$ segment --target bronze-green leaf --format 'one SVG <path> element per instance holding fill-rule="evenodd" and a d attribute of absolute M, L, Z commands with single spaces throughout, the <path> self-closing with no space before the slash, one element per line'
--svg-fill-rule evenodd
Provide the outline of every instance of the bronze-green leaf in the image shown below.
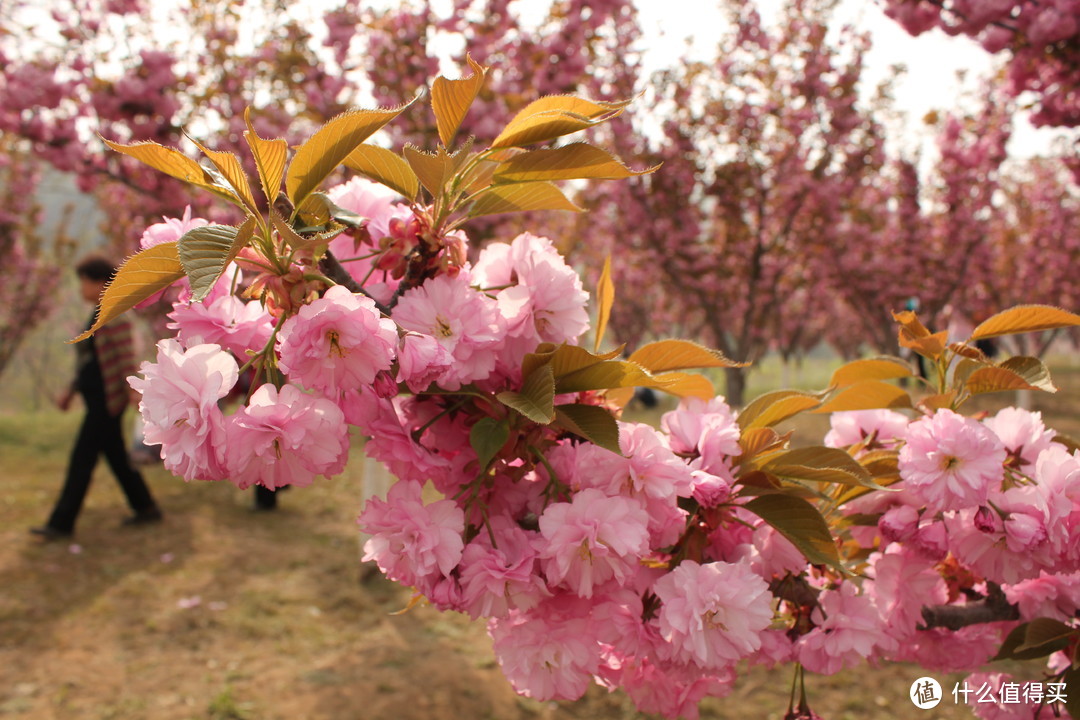
<path fill-rule="evenodd" d="M 659 165 L 639 171 L 631 170 L 612 154 L 588 143 L 580 142 L 553 148 L 539 149 L 519 154 L 498 166 L 494 173 L 494 183 L 499 184 L 539 181 L 555 181 L 577 179 L 622 179 L 650 173 L 656 170 Z"/>
<path fill-rule="evenodd" d="M 599 102 L 568 95 L 552 95 L 533 101 L 517 113 L 492 144 L 493 148 L 521 146 L 556 138 L 597 124 L 620 114 L 630 101 L 610 102 Z"/>
<path fill-rule="evenodd" d="M 575 205 L 554 184 L 543 182 L 536 182 L 492 187 L 478 194 L 469 213 L 472 217 L 495 214 L 541 210 L 559 210 L 581 212 L 582 208 Z"/>
<path fill-rule="evenodd" d="M 971 340 L 978 340 L 1003 335 L 1033 332 L 1080 325 L 1080 315 L 1056 307 L 1045 305 L 1020 305 L 996 314 L 976 327 L 971 336 Z"/>
<path fill-rule="evenodd" d="M 351 110 L 334 117 L 298 148 L 286 174 L 286 191 L 294 206 L 298 206 L 309 194 L 365 140 L 395 118 L 412 103 L 397 108 L 368 110 Z"/>
<path fill-rule="evenodd" d="M 509 439 L 509 424 L 505 419 L 499 420 L 489 417 L 484 417 L 477 421 L 470 430 L 470 444 L 476 453 L 478 461 L 478 469 L 481 474 L 485 472 L 492 461 Z"/>
<path fill-rule="evenodd" d="M 549 424 L 555 419 L 554 399 L 555 393 L 555 381 L 550 364 L 546 364 L 539 367 L 528 376 L 519 392 L 505 391 L 500 393 L 496 396 L 502 403 L 515 410 L 527 418 L 540 424 Z"/>
<path fill-rule="evenodd" d="M 208 295 L 227 266 L 248 243 L 252 238 L 255 226 L 255 219 L 250 217 L 238 228 L 220 225 L 209 225 L 195 228 L 187 232 L 177 241 L 178 253 L 182 266 L 190 281 L 193 300 L 200 301 Z"/>
<path fill-rule="evenodd" d="M 845 387 L 864 380 L 886 380 L 913 376 L 910 364 L 901 358 L 886 356 L 879 357 L 857 360 L 846 364 L 837 369 L 833 374 L 830 383 L 831 387 Z"/>
<path fill-rule="evenodd" d="M 842 565 L 837 547 L 826 522 L 819 511 L 807 501 L 787 494 L 770 494 L 757 497 L 744 504 L 745 508 L 761 518 L 795 545 L 810 564 L 827 565 L 843 573 L 848 574 Z"/>
<path fill-rule="evenodd" d="M 635 363 L 616 360 L 607 360 L 558 378 L 557 389 L 558 393 L 565 393 L 604 389 L 627 387 L 654 386 L 654 378 Z"/>
<path fill-rule="evenodd" d="M 212 175 L 197 162 L 177 150 L 149 141 L 138 142 L 128 145 L 113 142 L 102 139 L 111 149 L 134 158 L 149 166 L 176 178 L 207 190 L 235 204 L 242 204 L 238 197 L 229 188 L 220 186 Z"/>
<path fill-rule="evenodd" d="M 179 257 L 176 242 L 166 242 L 144 249 L 127 259 L 118 270 L 113 280 L 105 289 L 100 300 L 98 316 L 92 327 L 69 342 L 78 342 L 90 336 L 100 328 L 136 305 L 168 287 L 184 276 L 184 270 Z"/>
<path fill-rule="evenodd" d="M 598 300 L 595 334 L 594 351 L 598 352 L 604 336 L 609 319 L 615 296 L 614 283 L 611 276 L 611 259 L 609 254 L 605 260 L 601 275 L 597 285 L 596 293 Z"/>
<path fill-rule="evenodd" d="M 285 169 L 288 151 L 288 143 L 283 139 L 266 140 L 260 137 L 255 130 L 250 119 L 250 106 L 245 111 L 245 123 L 247 127 L 243 135 L 253 154 L 263 191 L 269 205 L 273 205 L 278 196 Z"/>
<path fill-rule="evenodd" d="M 878 488 L 869 471 L 847 453 L 840 449 L 816 446 L 798 448 L 770 457 L 760 470 L 783 478 Z"/>
<path fill-rule="evenodd" d="M 563 404 L 555 407 L 556 415 L 556 424 L 573 433 L 599 446 L 621 455 L 618 425 L 610 411 L 598 406 L 578 404 Z"/>
<path fill-rule="evenodd" d="M 344 161 L 345 165 L 369 178 L 394 190 L 410 201 L 415 200 L 419 189 L 419 181 L 415 173 L 407 162 L 392 151 L 369 144 L 362 144 L 350 153 Z"/>
<path fill-rule="evenodd" d="M 1056 388 L 1050 383 L 1048 373 L 1043 365 L 1041 373 L 1033 364 L 1025 366 L 1018 363 L 1014 367 L 1021 370 L 1027 370 L 1034 382 L 1010 367 L 1006 367 L 1002 365 L 980 368 L 975 370 L 967 377 L 964 386 L 967 391 L 973 394 L 983 394 L 996 392 L 1020 390 L 1043 390 L 1049 392 L 1056 392 Z M 1026 360 L 1035 360 L 1041 367 L 1042 363 L 1032 358 L 1022 358 Z"/>
<path fill-rule="evenodd" d="M 738 415 L 737 422 L 742 431 L 753 428 L 771 427 L 804 411 L 817 407 L 821 402 L 815 394 L 793 390 L 778 390 L 760 396 L 749 403 Z"/>
<path fill-rule="evenodd" d="M 629 359 L 653 373 L 699 368 L 708 368 L 745 367 L 749 364 L 734 361 L 724 356 L 720 351 L 712 349 L 691 341 L 669 339 L 646 344 L 632 354 Z"/>
<path fill-rule="evenodd" d="M 472 76 L 454 81 L 440 76 L 433 81 L 431 102 L 440 139 L 445 148 L 450 146 L 466 114 L 484 83 L 487 68 L 478 64 L 467 54 L 466 59 L 473 72 Z"/>
<path fill-rule="evenodd" d="M 908 409 L 912 407 L 910 395 L 902 388 L 880 380 L 859 380 L 845 387 L 821 406 L 812 412 L 819 413 L 827 413 L 843 411 L 875 409 Z"/>
<path fill-rule="evenodd" d="M 204 153 L 232 189 L 249 213 L 253 215 L 258 215 L 258 209 L 255 202 L 248 179 L 236 155 L 230 152 L 216 151 L 209 149 L 193 138 L 188 138 Z"/>
<path fill-rule="evenodd" d="M 440 195 L 447 181 L 452 173 L 453 157 L 444 153 L 428 153 L 411 144 L 406 144 L 403 149 L 404 158 L 407 163 L 424 188 L 434 197 Z"/>

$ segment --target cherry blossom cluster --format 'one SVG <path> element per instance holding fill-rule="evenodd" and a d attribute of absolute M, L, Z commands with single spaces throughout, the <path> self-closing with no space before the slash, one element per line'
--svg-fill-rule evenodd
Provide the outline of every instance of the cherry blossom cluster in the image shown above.
<path fill-rule="evenodd" d="M 333 204 L 364 220 L 329 244 L 344 274 L 337 285 L 299 252 L 289 267 L 269 267 L 269 259 L 246 247 L 200 303 L 182 280 L 171 289 L 173 338 L 159 342 L 156 361 L 145 363 L 131 384 L 139 393 L 147 443 L 160 444 L 166 467 L 186 479 L 228 480 L 240 487 L 302 485 L 342 472 L 350 450 L 349 427 L 367 438 L 363 451 L 398 478 L 385 497 L 371 499 L 358 518 L 368 539 L 364 558 L 435 606 L 486 620 L 500 666 L 518 692 L 541 700 L 578 698 L 591 683 L 625 690 L 642 711 L 693 718 L 701 698 L 729 693 L 739 664 L 792 663 L 823 675 L 884 658 L 942 670 L 976 670 L 990 659 L 1017 623 L 1041 617 L 1071 622 L 1080 607 L 1080 457 L 1058 442 L 1037 413 L 1011 408 L 980 421 L 946 409 L 915 417 L 888 410 L 835 413 L 824 444 L 864 461 L 884 455 L 894 460 L 897 476 L 891 487 L 833 496 L 820 508 L 839 534 L 841 556 L 858 578 L 830 565 L 810 563 L 796 542 L 761 518 L 771 487 L 753 482 L 755 441 L 723 399 L 688 399 L 663 416 L 660 428 L 619 421 L 618 454 L 552 425 L 539 424 L 495 399 L 500 393 L 524 391 L 523 367 L 540 347 L 576 342 L 589 329 L 588 292 L 548 239 L 527 233 L 485 246 L 471 263 L 465 233 L 432 234 L 425 211 L 367 180 L 355 179 L 327 191 Z M 141 242 L 151 248 L 207 224 L 189 213 L 148 227 Z M 613 409 L 606 395 L 590 390 L 559 395 L 554 402 Z M 1041 706 L 1034 702 L 1008 707 L 1027 718 Z M 977 615 L 995 603 L 1008 612 Z"/>

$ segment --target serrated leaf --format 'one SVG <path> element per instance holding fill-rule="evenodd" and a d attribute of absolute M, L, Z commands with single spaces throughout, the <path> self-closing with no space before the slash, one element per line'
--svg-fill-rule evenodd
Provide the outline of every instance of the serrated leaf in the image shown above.
<path fill-rule="evenodd" d="M 184 270 L 179 257 L 176 242 L 166 242 L 145 249 L 128 258 L 120 267 L 111 283 L 106 287 L 100 299 L 97 319 L 92 327 L 68 342 L 78 342 L 89 337 L 100 328 L 139 303 L 171 285 L 184 276 Z"/>
<path fill-rule="evenodd" d="M 255 219 L 250 217 L 238 228 L 219 225 L 210 225 L 194 228 L 183 235 L 177 242 L 178 254 L 185 273 L 188 277 L 191 287 L 193 301 L 200 301 L 208 295 L 227 266 L 248 243 L 252 238 L 255 226 Z"/>
<path fill-rule="evenodd" d="M 953 342 L 948 345 L 949 350 L 964 358 L 984 364 L 989 364 L 991 361 L 982 350 L 975 346 L 960 342 Z"/>
<path fill-rule="evenodd" d="M 848 574 L 842 565 L 837 547 L 826 522 L 819 511 L 807 501 L 787 494 L 770 494 L 757 497 L 742 505 L 778 531 L 796 546 L 809 563 L 816 565 L 827 565 L 846 575 Z"/>
<path fill-rule="evenodd" d="M 484 417 L 477 421 L 470 430 L 470 444 L 477 455 L 479 471 L 482 475 L 487 469 L 494 458 L 507 442 L 510 434 L 509 425 L 506 419 L 500 420 L 489 417 Z"/>
<path fill-rule="evenodd" d="M 1029 383 L 1020 375 L 1008 369 L 1000 367 L 985 367 L 976 370 L 970 374 L 963 387 L 971 394 L 984 394 L 998 392 L 1021 390 L 1032 390 L 1041 389 Z"/>
<path fill-rule="evenodd" d="M 1009 659 L 1014 660 L 1027 660 L 1045 657 L 1066 647 L 1078 631 L 1059 621 L 1048 618 L 1037 618 L 1030 622 L 1019 625 L 1009 633 L 993 660 Z"/>
<path fill-rule="evenodd" d="M 215 151 L 208 148 L 198 141 L 188 136 L 190 140 L 202 151 L 222 176 L 251 215 L 257 216 L 259 212 L 254 199 L 248 179 L 236 155 L 230 152 Z"/>
<path fill-rule="evenodd" d="M 522 183 L 520 184 L 492 187 L 478 194 L 468 214 L 472 217 L 497 214 L 541 210 L 560 210 L 578 212 L 584 211 L 572 202 L 555 186 L 549 183 Z"/>
<path fill-rule="evenodd" d="M 492 144 L 492 148 L 522 146 L 562 136 L 604 121 L 620 114 L 630 101 L 610 102 L 599 102 L 568 95 L 552 95 L 533 101 L 517 113 Z"/>
<path fill-rule="evenodd" d="M 542 365 L 528 376 L 520 392 L 506 391 L 500 393 L 496 396 L 502 403 L 517 411 L 529 419 L 540 424 L 549 424 L 555 419 L 554 401 L 555 391 L 555 382 L 553 373 L 550 365 Z"/>
<path fill-rule="evenodd" d="M 674 372 L 666 372 L 653 375 L 653 384 L 648 386 L 670 394 L 680 398 L 691 397 L 707 400 L 714 398 L 716 394 L 715 388 L 710 380 L 706 377 L 696 373 Z"/>
<path fill-rule="evenodd" d="M 885 380 L 910 377 L 914 374 L 909 363 L 900 358 L 882 356 L 882 357 L 863 359 L 850 362 L 840 367 L 833 373 L 830 383 L 830 387 L 845 387 L 864 380 Z"/>
<path fill-rule="evenodd" d="M 492 148 L 509 147 L 522 147 L 554 139 L 590 128 L 603 122 L 607 118 L 596 120 L 572 113 L 560 111 L 548 111 L 535 114 L 520 120 L 514 119 L 492 143 Z"/>
<path fill-rule="evenodd" d="M 782 448 L 790 437 L 790 433 L 782 436 L 770 427 L 757 427 L 747 429 L 742 432 L 739 443 L 741 449 L 740 462 L 746 462 L 758 454 Z"/>
<path fill-rule="evenodd" d="M 804 447 L 787 451 L 771 458 L 759 469 L 782 478 L 878 488 L 871 475 L 861 464 L 841 449 L 822 447 Z"/>
<path fill-rule="evenodd" d="M 394 109 L 350 110 L 331 119 L 298 148 L 286 174 L 286 192 L 294 206 L 298 205 L 336 168 L 363 142 L 411 105 L 412 102 Z"/>
<path fill-rule="evenodd" d="M 607 360 L 559 377 L 557 384 L 557 393 L 566 393 L 626 387 L 640 387 L 644 386 L 655 387 L 654 378 L 634 363 L 618 360 Z"/>
<path fill-rule="evenodd" d="M 421 185 L 434 197 L 438 196 L 442 191 L 446 182 L 450 176 L 453 163 L 451 156 L 445 154 L 425 152 L 413 145 L 407 144 L 402 148 L 405 160 L 418 179 Z"/>
<path fill-rule="evenodd" d="M 598 301 L 595 334 L 594 351 L 598 352 L 604 336 L 609 319 L 615 296 L 615 289 L 611 274 L 611 259 L 609 254 L 605 259 L 602 272 L 597 284 L 596 295 Z"/>
<path fill-rule="evenodd" d="M 468 110 L 474 101 L 484 82 L 487 68 L 478 64 L 467 54 L 466 59 L 473 72 L 471 76 L 457 80 L 450 80 L 440 76 L 434 80 L 431 91 L 431 102 L 440 139 L 444 146 L 450 146 Z"/>
<path fill-rule="evenodd" d="M 563 377 L 583 369 L 617 357 L 622 353 L 622 346 L 606 353 L 592 353 L 579 346 L 563 343 L 551 352 L 549 359 L 556 381 Z"/>
<path fill-rule="evenodd" d="M 1051 380 L 1049 370 L 1041 360 L 1035 357 L 1023 356 L 1015 356 L 998 363 L 998 367 L 1012 371 L 1021 377 L 1028 383 L 1041 390 L 1052 393 L 1058 392 Z"/>
<path fill-rule="evenodd" d="M 743 430 L 759 427 L 769 427 L 790 418 L 799 413 L 816 407 L 820 404 L 820 400 L 815 394 L 792 390 L 779 390 L 762 395 L 754 399 L 739 413 L 737 420 L 739 427 Z"/>
<path fill-rule="evenodd" d="M 746 367 L 749 363 L 741 363 L 726 358 L 720 351 L 712 349 L 691 341 L 669 339 L 646 344 L 631 354 L 630 359 L 653 373 L 700 368 L 711 368 Z"/>
<path fill-rule="evenodd" d="M 875 409 L 910 409 L 912 405 L 910 396 L 906 390 L 895 385 L 878 380 L 862 380 L 847 386 L 814 411 L 819 414 L 844 411 Z"/>
<path fill-rule="evenodd" d="M 271 210 L 271 223 L 280 236 L 291 248 L 299 250 L 304 249 L 311 243 L 311 240 L 301 235 L 283 218 L 275 211 L 275 210 Z"/>
<path fill-rule="evenodd" d="M 617 454 L 621 454 L 618 425 L 610 411 L 602 407 L 578 404 L 564 404 L 556 406 L 556 423 L 565 429 L 599 446 L 609 450 Z"/>
<path fill-rule="evenodd" d="M 301 222 L 304 227 L 313 228 L 322 227 L 328 225 L 332 218 L 331 209 L 327 202 L 327 197 L 324 193 L 316 192 L 308 195 L 294 210 L 294 215 Z"/>
<path fill-rule="evenodd" d="M 414 171 L 404 159 L 391 151 L 374 145 L 362 144 L 351 152 L 344 161 L 345 165 L 370 179 L 394 190 L 410 201 L 416 199 L 420 183 Z"/>
<path fill-rule="evenodd" d="M 173 177 L 210 191 L 220 197 L 236 204 L 241 204 L 239 198 L 227 188 L 220 187 L 210 173 L 197 162 L 177 150 L 149 141 L 138 142 L 128 145 L 113 142 L 102 138 L 106 145 L 116 151 L 136 159 L 153 168 Z"/>
<path fill-rule="evenodd" d="M 254 157 L 262 188 L 269 205 L 272 207 L 279 193 L 285 169 L 288 152 L 288 144 L 286 140 L 282 139 L 267 140 L 260 137 L 255 130 L 250 119 L 250 106 L 245 111 L 245 123 L 248 129 L 243 133 L 244 138 L 251 150 Z"/>
<path fill-rule="evenodd" d="M 656 170 L 659 165 L 639 171 L 631 170 L 612 154 L 588 143 L 578 142 L 554 148 L 540 149 L 522 153 L 503 163 L 495 170 L 493 178 L 496 184 L 538 181 L 555 181 L 577 179 L 622 179 L 650 173 Z"/>
<path fill-rule="evenodd" d="M 918 404 L 919 408 L 924 408 L 931 412 L 946 408 L 951 408 L 957 396 L 957 392 L 953 389 L 945 393 L 930 395 L 919 399 Z"/>
<path fill-rule="evenodd" d="M 971 336 L 970 340 L 979 340 L 998 336 L 1055 329 L 1080 325 L 1080 316 L 1057 307 L 1045 305 L 1024 305 L 1011 308 L 994 315 L 976 327 Z"/>

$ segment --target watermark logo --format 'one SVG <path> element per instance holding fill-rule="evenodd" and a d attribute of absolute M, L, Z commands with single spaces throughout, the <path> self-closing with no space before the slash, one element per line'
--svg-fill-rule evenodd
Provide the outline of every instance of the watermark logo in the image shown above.
<path fill-rule="evenodd" d="M 921 709 L 931 709 L 937 706 L 942 700 L 942 687 L 934 678 L 927 676 L 915 680 L 910 689 L 909 696 L 915 706 Z"/>

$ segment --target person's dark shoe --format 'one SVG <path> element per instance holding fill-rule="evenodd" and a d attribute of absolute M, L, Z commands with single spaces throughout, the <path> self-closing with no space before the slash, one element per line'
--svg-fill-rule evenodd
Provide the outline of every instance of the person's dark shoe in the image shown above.
<path fill-rule="evenodd" d="M 158 523 L 163 520 L 163 515 L 159 508 L 155 507 L 139 511 L 133 515 L 126 518 L 122 521 L 122 525 L 127 526 L 139 526 Z"/>
<path fill-rule="evenodd" d="M 53 541 L 71 538 L 74 532 L 59 529 L 49 525 L 43 526 L 30 528 L 30 533 L 40 538 L 45 541 Z"/>

